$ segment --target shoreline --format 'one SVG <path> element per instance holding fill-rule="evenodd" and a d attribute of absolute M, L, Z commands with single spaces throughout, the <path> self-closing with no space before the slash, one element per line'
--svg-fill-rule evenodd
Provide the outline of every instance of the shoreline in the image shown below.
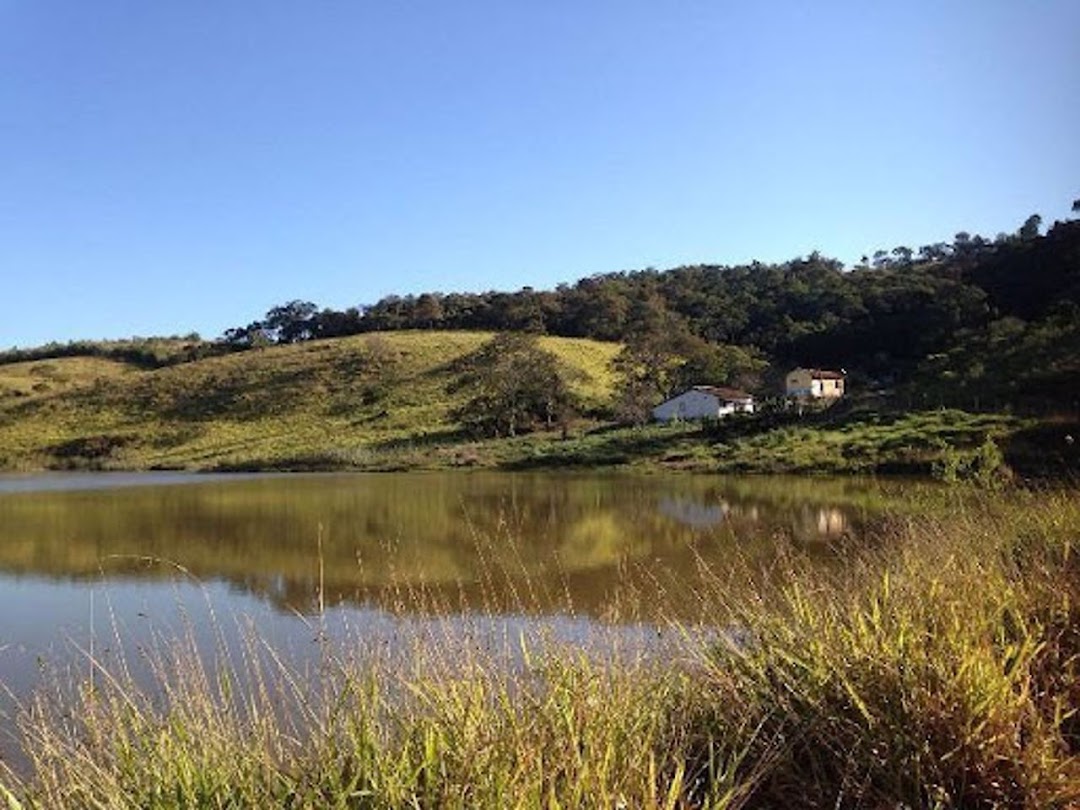
<path fill-rule="evenodd" d="M 312 443 L 309 451 L 295 453 L 284 448 L 270 455 L 235 448 L 229 455 L 168 462 L 129 446 L 97 456 L 44 457 L 34 454 L 0 468 L 3 473 L 79 472 L 291 473 L 312 472 L 399 472 L 469 470 L 502 471 L 681 472 L 730 475 L 869 476 L 930 479 L 949 482 L 970 481 L 993 487 L 1015 479 L 1036 481 L 1073 480 L 1080 472 L 1080 445 L 1069 441 L 1080 425 L 1067 421 L 1023 419 L 1006 414 L 975 414 L 954 410 L 901 412 L 867 412 L 798 420 L 771 415 L 727 420 L 713 423 L 622 427 L 607 423 L 590 423 L 570 431 L 535 432 L 515 437 L 477 439 L 450 432 L 413 435 L 387 442 L 371 442 L 331 447 Z"/>

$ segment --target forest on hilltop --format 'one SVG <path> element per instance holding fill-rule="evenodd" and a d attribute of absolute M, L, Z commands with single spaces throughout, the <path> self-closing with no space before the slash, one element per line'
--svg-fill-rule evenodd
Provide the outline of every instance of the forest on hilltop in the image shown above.
<path fill-rule="evenodd" d="M 1075 407 L 1080 383 L 1080 220 L 1057 222 L 1041 236 L 1041 219 L 1034 214 L 1013 234 L 991 240 L 960 231 L 951 242 L 879 251 L 848 271 L 840 261 L 816 253 L 779 264 L 703 265 L 602 274 L 551 290 L 525 288 L 516 292 L 447 293 L 389 296 L 369 306 L 335 311 L 297 300 L 272 309 L 264 319 L 228 331 L 222 340 L 237 348 L 398 329 L 444 329 L 518 331 L 624 342 L 646 352 L 649 342 L 688 356 L 703 355 L 703 345 L 738 355 L 739 362 L 720 362 L 725 378 L 706 381 L 753 384 L 770 365 L 774 374 L 797 364 L 842 368 L 865 382 L 925 403 L 986 407 Z"/>
<path fill-rule="evenodd" d="M 395 330 L 452 330 L 518 332 L 623 342 L 627 347 L 618 369 L 628 384 L 647 383 L 653 399 L 689 382 L 739 385 L 760 393 L 775 392 L 781 373 L 799 364 L 844 369 L 860 391 L 874 390 L 907 406 L 952 405 L 978 410 L 1014 407 L 1043 411 L 1080 409 L 1080 219 L 1055 222 L 1044 235 L 1039 215 L 1030 216 L 1015 233 L 990 239 L 960 231 L 951 242 L 877 251 L 850 268 L 817 252 L 782 263 L 729 266 L 702 264 L 664 270 L 648 269 L 595 275 L 545 291 L 526 287 L 516 292 L 438 292 L 386 297 L 373 304 L 337 310 L 297 299 L 273 308 L 261 319 L 230 329 L 216 341 L 187 338 L 58 344 L 0 353 L 0 363 L 75 355 L 106 356 L 153 368 L 272 345 Z M 676 359 L 677 373 L 663 372 Z"/>

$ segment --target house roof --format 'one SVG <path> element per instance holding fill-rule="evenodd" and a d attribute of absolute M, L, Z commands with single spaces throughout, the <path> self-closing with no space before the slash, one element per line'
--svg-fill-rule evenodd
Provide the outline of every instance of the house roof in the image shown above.
<path fill-rule="evenodd" d="M 734 388 L 702 385 L 693 386 L 692 390 L 700 391 L 711 394 L 723 401 L 743 401 L 753 399 L 752 395 L 748 393 Z"/>
<path fill-rule="evenodd" d="M 808 371 L 814 379 L 836 379 L 841 380 L 845 379 L 845 374 L 841 372 L 813 368 L 805 369 L 800 368 L 793 370 L 792 374 L 796 371 Z"/>

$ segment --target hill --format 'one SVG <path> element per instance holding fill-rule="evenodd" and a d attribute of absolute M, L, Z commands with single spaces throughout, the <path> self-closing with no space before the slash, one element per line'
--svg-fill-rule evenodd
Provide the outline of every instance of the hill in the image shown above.
<path fill-rule="evenodd" d="M 264 318 L 233 329 L 203 351 L 241 351 L 269 343 L 289 343 L 361 333 L 425 328 L 530 332 L 634 344 L 652 335 L 683 335 L 716 346 L 732 347 L 771 366 L 771 379 L 757 393 L 774 390 L 782 370 L 800 365 L 845 368 L 860 387 L 892 392 L 901 407 L 940 405 L 978 410 L 1015 408 L 1042 413 L 1075 410 L 1080 366 L 1080 220 L 1057 222 L 1042 236 L 1035 215 L 1015 235 L 1000 234 L 994 241 L 960 231 L 952 242 L 879 251 L 852 268 L 818 253 L 777 264 L 699 265 L 595 275 L 548 291 L 527 287 L 517 292 L 441 293 L 387 297 L 369 306 L 321 310 L 312 302 L 292 301 L 269 310 Z M 734 379 L 709 379 L 714 383 L 741 383 Z"/>
<path fill-rule="evenodd" d="M 0 466 L 10 468 L 310 468 L 350 466 L 372 467 L 410 465 L 404 457 L 425 443 L 452 436 L 458 429 L 448 415 L 466 401 L 466 394 L 453 389 L 459 363 L 491 338 L 490 332 L 401 331 L 283 345 L 149 368 L 135 361 L 102 357 L 61 357 L 0 364 Z M 539 345 L 557 356 L 576 395 L 587 409 L 606 405 L 613 388 L 611 361 L 621 346 L 592 340 L 542 337 Z"/>
<path fill-rule="evenodd" d="M 1044 236 L 1034 215 L 1015 234 L 986 239 L 960 231 L 952 242 L 879 251 L 852 269 L 816 253 L 779 264 L 703 265 L 592 276 L 554 290 L 390 296 L 372 305 L 339 311 L 293 300 L 211 342 L 189 336 L 59 344 L 0 352 L 0 468 L 389 469 L 478 465 L 510 467 L 633 464 L 740 472 L 979 472 L 993 467 L 1001 448 L 1009 467 L 1024 472 L 1080 469 L 1080 400 L 1080 220 L 1055 223 Z M 851 395 L 823 419 L 794 421 L 782 408 L 724 431 L 616 428 L 603 420 L 615 414 L 623 424 L 645 420 L 652 405 L 688 385 L 705 382 L 749 389 L 768 407 L 781 388 L 784 371 L 798 365 L 847 369 Z M 532 427 L 552 425 L 574 410 L 586 417 L 578 429 L 521 437 L 517 419 L 521 409 Z M 558 370 L 536 355 L 501 365 L 530 334 L 555 356 Z M 479 352 L 497 331 L 507 343 Z"/>

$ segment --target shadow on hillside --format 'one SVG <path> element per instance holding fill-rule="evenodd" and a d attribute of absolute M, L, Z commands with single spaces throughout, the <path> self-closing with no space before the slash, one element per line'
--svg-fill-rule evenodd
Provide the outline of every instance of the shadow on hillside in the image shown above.
<path fill-rule="evenodd" d="M 1004 449 L 1006 461 L 1013 470 L 1025 478 L 1059 478 L 1067 480 L 1080 480 L 1080 421 L 1071 419 L 1045 423 L 1017 431 L 1009 439 Z"/>
<path fill-rule="evenodd" d="M 623 465 L 667 455 L 688 439 L 702 436 L 699 426 L 627 428 L 623 427 L 607 426 L 590 431 L 582 436 L 561 441 L 551 440 L 531 447 L 531 454 L 503 461 L 499 466 L 507 470 L 527 470 L 572 467 L 612 466 Z"/>
<path fill-rule="evenodd" d="M 455 445 L 469 440 L 469 436 L 460 430 L 450 429 L 444 429 L 374 442 L 369 445 L 371 450 L 383 452 L 413 450 L 423 448 L 434 448 L 451 445 Z"/>

